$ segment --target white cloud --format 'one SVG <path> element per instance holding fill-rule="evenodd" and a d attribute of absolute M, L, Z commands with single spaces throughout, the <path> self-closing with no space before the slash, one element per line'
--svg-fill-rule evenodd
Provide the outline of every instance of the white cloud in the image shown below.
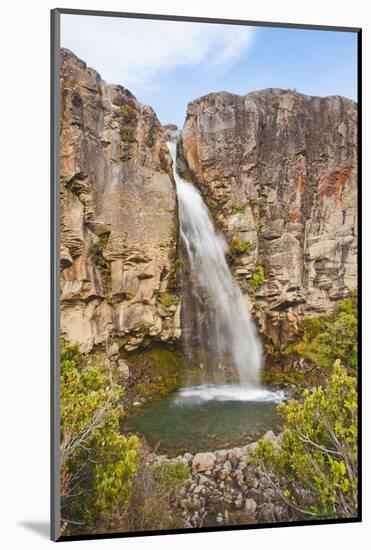
<path fill-rule="evenodd" d="M 107 82 L 122 84 L 127 87 L 134 86 L 137 90 L 156 87 L 156 79 L 163 72 L 178 68 L 206 63 L 209 65 L 222 66 L 235 61 L 252 46 L 254 28 L 241 26 L 198 23 L 130 19 L 92 16 L 69 15 L 63 14 L 61 20 L 61 45 L 68 48 L 98 71 Z"/>

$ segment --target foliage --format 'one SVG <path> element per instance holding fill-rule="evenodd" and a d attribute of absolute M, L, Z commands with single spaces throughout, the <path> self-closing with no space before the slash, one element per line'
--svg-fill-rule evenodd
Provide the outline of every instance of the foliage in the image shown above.
<path fill-rule="evenodd" d="M 233 242 L 230 247 L 230 253 L 236 255 L 240 255 L 248 253 L 251 249 L 252 244 L 250 241 L 246 240 L 246 241 L 237 242 Z"/>
<path fill-rule="evenodd" d="M 179 301 L 179 297 L 177 295 L 165 292 L 163 292 L 158 296 L 158 300 L 161 305 L 167 308 L 168 307 L 175 305 L 177 305 Z"/>
<path fill-rule="evenodd" d="M 357 398 L 356 379 L 348 374 L 339 361 L 335 361 L 332 374 L 326 387 L 318 387 L 311 391 L 305 391 L 303 402 L 293 400 L 279 405 L 278 409 L 285 421 L 286 428 L 283 433 L 279 448 L 266 440 L 260 441 L 254 453 L 254 459 L 260 466 L 263 475 L 277 496 L 300 516 L 320 518 L 355 517 L 357 513 Z"/>
<path fill-rule="evenodd" d="M 278 365 L 271 365 L 267 368 L 263 369 L 262 374 L 262 381 L 266 384 L 272 386 L 280 386 L 288 384 L 302 390 L 308 387 L 308 378 L 303 373 L 299 372 L 296 368 L 291 365 L 287 365 L 283 366 L 280 364 Z"/>
<path fill-rule="evenodd" d="M 184 480 L 189 477 L 189 470 L 187 466 L 180 461 L 174 463 L 166 462 L 158 464 L 154 466 L 153 471 L 154 479 L 161 484 L 168 488 L 175 490 L 180 487 Z"/>
<path fill-rule="evenodd" d="M 172 529 L 184 527 L 183 520 L 174 513 L 174 498 L 179 487 L 182 481 L 182 472 L 177 470 L 171 469 L 165 473 L 166 469 L 151 465 L 149 458 L 149 450 L 144 443 L 139 450 L 139 465 L 135 476 L 132 485 L 131 497 L 126 520 L 126 527 L 128 531 L 160 530 L 165 529 Z"/>
<path fill-rule="evenodd" d="M 129 124 L 137 121 L 138 113 L 137 115 L 137 110 L 132 105 L 128 104 L 120 107 L 120 112 L 124 123 Z"/>
<path fill-rule="evenodd" d="M 261 260 L 258 260 L 251 278 L 250 281 L 252 288 L 255 290 L 262 286 L 264 284 L 265 280 L 265 276 L 263 267 L 262 262 Z"/>
<path fill-rule="evenodd" d="M 327 368 L 331 366 L 336 359 L 340 359 L 342 363 L 354 371 L 357 369 L 358 343 L 357 337 L 358 333 L 357 327 L 358 323 L 355 299 L 348 298 L 338 303 L 334 312 L 327 316 L 309 318 L 303 321 L 302 332 L 302 336 L 299 342 L 290 345 L 285 351 L 286 354 L 295 353 L 313 363 L 316 367 Z"/>
<path fill-rule="evenodd" d="M 113 374 L 104 367 L 89 366 L 87 356 L 79 352 L 77 346 L 66 346 L 62 341 L 61 348 L 61 386 L 60 390 L 61 408 L 61 490 L 62 525 L 64 532 L 90 532 L 114 530 L 121 523 L 123 513 L 130 497 L 131 481 L 137 469 L 137 455 L 138 439 L 134 436 L 124 436 L 120 434 L 119 427 L 122 411 L 119 401 L 122 396 L 122 389 L 113 379 Z"/>
<path fill-rule="evenodd" d="M 121 106 L 120 111 L 122 123 L 120 130 L 120 137 L 123 142 L 121 160 L 124 162 L 130 160 L 132 151 L 131 150 L 131 144 L 136 142 L 136 127 L 138 119 L 138 114 L 136 108 L 130 104 L 125 105 Z"/>
<path fill-rule="evenodd" d="M 134 372 L 137 366 L 141 369 L 145 368 L 146 376 L 145 382 L 139 382 L 136 386 L 136 391 L 138 396 L 146 397 L 149 401 L 155 397 L 167 395 L 179 387 L 182 383 L 185 371 L 184 356 L 180 351 L 159 346 L 146 352 L 142 350 L 131 355 L 131 365 Z"/>
<path fill-rule="evenodd" d="M 245 204 L 240 203 L 232 201 L 231 204 L 231 209 L 237 212 L 243 212 L 245 210 L 246 206 Z"/>

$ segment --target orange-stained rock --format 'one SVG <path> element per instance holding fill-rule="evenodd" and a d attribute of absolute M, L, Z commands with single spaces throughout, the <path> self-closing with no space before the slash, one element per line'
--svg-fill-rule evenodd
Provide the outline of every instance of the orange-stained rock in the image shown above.
<path fill-rule="evenodd" d="M 331 311 L 337 301 L 357 287 L 357 106 L 352 100 L 337 96 L 323 98 L 306 96 L 291 90 L 267 89 L 240 96 L 225 92 L 213 93 L 197 99 L 189 104 L 181 142 L 182 161 L 178 164 L 182 172 L 200 188 L 208 203 L 215 222 L 230 242 L 249 240 L 252 247 L 245 253 L 232 256 L 230 263 L 242 287 L 260 307 L 252 310 L 260 325 L 261 333 L 270 338 L 276 347 L 284 347 L 292 339 L 303 316 L 321 314 Z M 249 282 L 259 259 L 264 267 L 265 283 L 253 291 L 249 287 Z M 243 235 L 239 228 L 244 226 L 244 219 L 251 230 Z"/>

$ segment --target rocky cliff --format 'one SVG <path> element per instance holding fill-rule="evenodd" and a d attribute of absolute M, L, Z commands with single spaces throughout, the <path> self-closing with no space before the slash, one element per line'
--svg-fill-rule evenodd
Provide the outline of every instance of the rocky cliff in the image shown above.
<path fill-rule="evenodd" d="M 83 352 L 119 337 L 121 349 L 126 352 L 161 342 L 173 343 L 181 340 L 180 299 L 177 285 L 178 229 L 177 201 L 170 156 L 164 138 L 170 132 L 180 135 L 178 169 L 201 190 L 216 225 L 229 243 L 228 260 L 251 308 L 269 350 L 281 352 L 295 337 L 302 317 L 331 312 L 335 302 L 356 288 L 357 111 L 355 103 L 342 97 L 309 97 L 290 90 L 269 89 L 240 96 L 222 92 L 208 95 L 190 102 L 183 131 L 171 126 L 162 128 L 153 110 L 139 103 L 126 88 L 105 83 L 98 74 L 68 50 L 61 51 L 61 332 L 67 342 L 78 342 Z"/>
<path fill-rule="evenodd" d="M 62 50 L 61 55 L 61 210 L 61 333 L 67 341 L 79 343 L 82 351 L 90 351 L 94 345 L 105 343 L 110 335 L 121 337 L 125 350 L 132 350 L 153 340 L 173 342 L 180 337 L 179 305 L 171 293 L 178 242 L 177 205 L 170 156 L 162 134 L 162 128 L 154 112 L 150 107 L 141 105 L 129 91 L 120 86 L 109 85 L 92 69 L 68 50 Z"/>
<path fill-rule="evenodd" d="M 253 313 L 265 338 L 271 341 L 272 349 L 280 351 L 295 337 L 299 321 L 305 316 L 322 314 L 331 311 L 335 302 L 356 288 L 357 237 L 356 233 L 357 175 L 357 111 L 355 102 L 341 97 L 309 97 L 290 90 L 268 89 L 239 96 L 224 92 L 207 95 L 189 104 L 181 141 L 181 160 L 178 167 L 202 190 L 215 222 L 228 239 L 230 263 L 241 286 L 253 305 Z"/>

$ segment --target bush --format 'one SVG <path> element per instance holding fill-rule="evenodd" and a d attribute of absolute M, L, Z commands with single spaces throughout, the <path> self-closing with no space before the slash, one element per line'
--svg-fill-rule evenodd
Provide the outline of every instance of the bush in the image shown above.
<path fill-rule="evenodd" d="M 158 302 L 164 307 L 169 307 L 173 305 L 177 305 L 179 301 L 179 299 L 177 295 L 168 293 L 164 292 L 158 296 Z"/>
<path fill-rule="evenodd" d="M 265 280 L 265 276 L 264 271 L 261 260 L 258 260 L 251 278 L 250 281 L 252 287 L 255 291 L 257 289 L 264 284 Z"/>
<path fill-rule="evenodd" d="M 303 323 L 301 340 L 293 344 L 286 350 L 286 354 L 293 353 L 305 358 L 317 367 L 322 368 L 329 368 L 337 358 L 353 371 L 356 371 L 358 359 L 358 323 L 356 303 L 355 298 L 348 298 L 338 303 L 334 312 L 328 316 L 311 318 L 306 319 Z"/>
<path fill-rule="evenodd" d="M 244 204 L 232 201 L 231 204 L 231 208 L 232 210 L 237 212 L 241 212 L 245 211 L 246 207 L 246 204 Z"/>
<path fill-rule="evenodd" d="M 183 482 L 183 481 L 189 477 L 189 470 L 187 466 L 181 462 L 171 463 L 166 462 L 156 465 L 153 469 L 153 475 L 157 482 L 166 487 L 172 490 L 176 490 Z"/>
<path fill-rule="evenodd" d="M 232 243 L 230 253 L 233 255 L 240 255 L 248 253 L 251 249 L 252 243 L 249 241 L 241 241 L 243 242 Z"/>
<path fill-rule="evenodd" d="M 122 396 L 122 388 L 114 381 L 112 373 L 104 367 L 88 366 L 87 355 L 81 354 L 76 346 L 66 346 L 62 341 L 61 348 L 61 378 L 60 399 L 61 421 L 61 502 L 62 532 L 65 534 L 117 530 L 120 526 L 130 498 L 131 481 L 137 470 L 137 457 L 138 439 L 134 436 L 124 436 L 120 433 L 119 424 L 123 412 L 119 402 Z"/>
<path fill-rule="evenodd" d="M 136 108 L 129 104 L 120 107 L 120 112 L 124 123 L 128 124 L 137 122 L 138 114 Z"/>
<path fill-rule="evenodd" d="M 136 474 L 133 480 L 130 503 L 128 510 L 126 528 L 130 531 L 160 530 L 165 529 L 174 529 L 184 527 L 183 521 L 174 511 L 174 499 L 180 478 L 183 474 L 172 469 L 166 472 L 166 467 L 154 466 L 149 463 L 149 450 L 144 443 L 139 450 L 139 466 Z"/>
<path fill-rule="evenodd" d="M 357 396 L 356 379 L 350 376 L 337 360 L 326 388 L 319 387 L 305 392 L 303 402 L 293 400 L 279 405 L 278 409 L 285 420 L 285 427 L 279 449 L 275 448 L 271 442 L 264 440 L 260 441 L 253 456 L 261 468 L 262 474 L 276 496 L 300 517 L 324 518 L 353 517 L 357 516 Z"/>

